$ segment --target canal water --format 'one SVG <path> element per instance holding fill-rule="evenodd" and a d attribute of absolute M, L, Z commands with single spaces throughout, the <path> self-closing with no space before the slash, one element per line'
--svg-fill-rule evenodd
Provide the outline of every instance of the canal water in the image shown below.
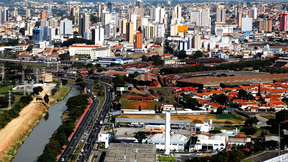
<path fill-rule="evenodd" d="M 57 128 L 62 124 L 61 119 L 62 114 L 67 108 L 65 104 L 69 98 L 77 95 L 81 93 L 80 92 L 79 86 L 68 84 L 68 86 L 72 87 L 71 91 L 68 94 L 65 98 L 65 99 L 59 102 L 55 105 L 49 108 L 48 112 L 45 117 L 40 120 L 39 124 L 35 126 L 33 130 L 30 134 L 29 136 L 18 150 L 18 152 L 13 160 L 13 162 L 37 162 L 37 157 L 41 155 L 43 152 L 45 146 L 49 141 L 49 139 Z"/>

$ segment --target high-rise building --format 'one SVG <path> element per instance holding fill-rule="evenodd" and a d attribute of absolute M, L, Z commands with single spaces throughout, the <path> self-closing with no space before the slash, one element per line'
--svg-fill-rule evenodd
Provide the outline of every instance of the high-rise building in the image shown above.
<path fill-rule="evenodd" d="M 266 11 L 266 7 L 264 5 L 260 7 L 260 11 L 261 13 L 265 13 Z"/>
<path fill-rule="evenodd" d="M 136 31 L 137 29 L 137 14 L 136 13 L 132 13 L 130 16 L 130 20 L 133 24 L 133 31 Z"/>
<path fill-rule="evenodd" d="M 126 29 L 127 19 L 126 18 L 122 18 L 121 20 L 120 18 L 119 27 L 119 32 L 121 35 L 125 35 L 126 33 Z"/>
<path fill-rule="evenodd" d="M 143 4 L 142 0 L 137 0 L 135 6 L 137 6 L 139 8 L 143 8 Z"/>
<path fill-rule="evenodd" d="M 162 23 L 158 23 L 157 25 L 156 23 L 157 31 L 157 37 L 163 37 L 164 39 L 165 35 L 165 25 Z"/>
<path fill-rule="evenodd" d="M 31 10 L 30 9 L 26 9 L 26 19 L 29 19 L 31 16 Z"/>
<path fill-rule="evenodd" d="M 182 14 L 181 16 L 182 11 L 181 10 L 181 6 L 177 5 L 174 7 L 174 11 L 176 18 L 177 18 L 181 20 L 182 18 Z"/>
<path fill-rule="evenodd" d="M 74 6 L 70 9 L 70 16 L 73 16 L 74 18 L 74 24 L 78 24 L 77 25 L 79 24 L 79 19 L 78 21 L 79 15 L 79 10 L 78 5 Z"/>
<path fill-rule="evenodd" d="M 143 37 L 143 36 L 141 32 L 137 32 L 135 36 L 135 43 L 134 48 L 142 49 L 143 41 L 142 43 Z"/>
<path fill-rule="evenodd" d="M 219 5 L 216 11 L 216 17 L 217 15 L 216 20 L 216 22 L 220 22 L 225 23 L 226 21 L 226 10 L 223 5 Z"/>
<path fill-rule="evenodd" d="M 96 25 L 94 30 L 93 28 L 92 31 L 92 39 L 95 43 L 95 45 L 103 45 L 104 43 L 104 30 L 101 26 L 100 28 L 100 25 Z"/>
<path fill-rule="evenodd" d="M 154 5 L 150 10 L 150 16 L 152 20 L 153 18 L 155 22 L 164 23 L 163 20 L 163 19 L 165 15 L 165 7 L 163 6 L 159 7 L 161 6 L 156 7 Z"/>
<path fill-rule="evenodd" d="M 252 31 L 252 18 L 248 17 L 248 16 L 247 14 L 245 18 L 242 18 L 241 22 L 242 20 L 241 27 L 241 31 L 245 32 L 248 31 Z"/>
<path fill-rule="evenodd" d="M 88 28 L 89 30 L 90 20 L 90 15 L 86 13 L 81 13 L 79 16 L 79 31 L 78 29 L 79 35 L 82 35 L 80 36 L 84 37 L 84 33 Z"/>
<path fill-rule="evenodd" d="M 14 8 L 14 10 L 12 14 L 12 17 L 16 17 L 18 14 L 17 8 Z"/>
<path fill-rule="evenodd" d="M 252 7 L 249 13 L 249 17 L 253 19 L 257 19 L 258 15 L 257 14 L 257 8 L 256 7 Z"/>
<path fill-rule="evenodd" d="M 9 20 L 9 11 L 7 7 L 2 7 L 0 8 L 0 12 L 1 18 L 0 16 L 1 20 L 1 23 L 3 23 Z"/>
<path fill-rule="evenodd" d="M 106 5 L 104 3 L 100 3 L 98 6 L 98 17 L 101 18 L 103 10 L 106 10 Z"/>
<path fill-rule="evenodd" d="M 190 11 L 190 22 L 195 23 L 195 25 L 196 25 L 200 26 L 201 24 L 201 14 L 202 10 L 200 9 L 194 9 Z"/>
<path fill-rule="evenodd" d="M 108 2 L 108 4 L 109 12 L 112 13 L 113 11 L 113 4 L 110 2 Z"/>
<path fill-rule="evenodd" d="M 241 22 L 242 24 L 241 20 L 242 22 L 242 14 L 243 13 L 239 12 L 237 14 L 237 21 L 238 27 L 241 27 Z"/>
<path fill-rule="evenodd" d="M 72 21 L 66 18 L 60 21 L 60 35 L 73 34 L 72 31 Z"/>
<path fill-rule="evenodd" d="M 110 13 L 102 13 L 103 17 L 102 16 L 102 21 L 101 21 L 103 26 L 110 23 Z"/>
<path fill-rule="evenodd" d="M 48 6 L 47 14 L 47 18 L 53 17 L 52 11 L 52 7 L 50 3 Z"/>
<path fill-rule="evenodd" d="M 200 35 L 196 34 L 195 34 L 192 39 L 192 48 L 197 49 L 195 50 L 199 50 L 201 47 L 201 39 Z"/>
<path fill-rule="evenodd" d="M 259 23 L 259 27 L 258 31 L 261 32 L 272 32 L 272 20 L 268 20 L 266 19 L 264 20 L 260 20 Z"/>
<path fill-rule="evenodd" d="M 210 10 L 207 6 L 206 8 L 206 4 L 202 10 L 201 15 L 201 26 L 206 26 L 210 27 L 211 25 Z"/>
<path fill-rule="evenodd" d="M 147 23 L 149 24 L 145 26 L 143 26 L 144 36 L 145 39 L 152 39 L 156 37 L 157 35 L 157 30 L 155 25 L 151 23 Z"/>
<path fill-rule="evenodd" d="M 134 27 L 133 22 L 130 21 L 126 23 L 126 41 L 130 42 L 128 43 L 133 43 L 133 32 L 134 34 L 133 25 Z"/>
<path fill-rule="evenodd" d="M 283 31 L 287 31 L 288 29 L 288 18 L 287 13 L 283 13 L 285 14 L 280 14 L 280 30 Z"/>
<path fill-rule="evenodd" d="M 45 10 L 42 10 L 40 13 L 40 20 L 46 20 L 46 18 L 47 14 Z"/>

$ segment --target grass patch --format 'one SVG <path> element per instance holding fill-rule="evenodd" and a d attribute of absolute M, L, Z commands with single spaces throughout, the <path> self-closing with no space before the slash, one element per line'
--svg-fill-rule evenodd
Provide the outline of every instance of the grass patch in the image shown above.
<path fill-rule="evenodd" d="M 174 157 L 173 157 L 159 156 L 157 157 L 159 162 L 176 162 L 176 158 Z"/>
<path fill-rule="evenodd" d="M 70 91 L 72 88 L 68 86 L 62 86 L 62 89 L 61 90 L 56 92 L 56 94 L 52 97 L 57 101 L 63 100 Z"/>
<path fill-rule="evenodd" d="M 154 110 L 156 104 L 157 108 L 159 107 L 157 106 L 161 106 L 161 103 L 156 101 L 135 101 L 127 100 L 123 99 L 121 103 L 122 107 L 122 109 L 138 109 L 140 104 L 142 110 Z"/>
<path fill-rule="evenodd" d="M 0 93 L 3 94 L 3 93 L 6 94 L 10 91 L 8 90 L 11 90 L 13 87 L 13 85 L 10 85 L 6 86 L 0 88 Z"/>
<path fill-rule="evenodd" d="M 265 118 L 269 120 L 270 119 L 275 119 L 275 115 L 267 115 L 263 116 L 260 116 L 264 118 Z"/>
<path fill-rule="evenodd" d="M 235 114 L 216 114 L 215 117 L 217 119 L 224 119 L 231 120 L 244 121 L 247 119 L 239 115 Z"/>

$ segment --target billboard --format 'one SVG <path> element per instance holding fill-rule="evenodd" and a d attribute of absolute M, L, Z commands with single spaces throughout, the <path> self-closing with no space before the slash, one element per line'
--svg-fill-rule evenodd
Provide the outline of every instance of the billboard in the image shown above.
<path fill-rule="evenodd" d="M 128 87 L 116 87 L 116 91 L 128 91 Z"/>

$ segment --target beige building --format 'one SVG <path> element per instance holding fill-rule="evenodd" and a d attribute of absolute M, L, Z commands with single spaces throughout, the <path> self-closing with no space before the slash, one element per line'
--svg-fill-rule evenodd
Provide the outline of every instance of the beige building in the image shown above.
<path fill-rule="evenodd" d="M 119 20 L 119 24 L 120 28 L 119 27 L 119 32 L 121 35 L 125 35 L 126 33 L 126 29 L 127 19 L 125 18 L 123 18 Z"/>
<path fill-rule="evenodd" d="M 127 22 L 126 25 L 126 41 L 130 42 L 128 43 L 133 43 L 134 38 L 133 37 L 133 32 L 134 34 L 133 28 L 133 24 L 130 20 L 130 22 Z"/>
<path fill-rule="evenodd" d="M 47 73 L 39 75 L 39 79 L 44 81 L 45 82 L 53 82 L 53 75 L 50 73 Z"/>
<path fill-rule="evenodd" d="M 26 18 L 29 18 L 31 15 L 31 10 L 30 9 L 26 9 Z"/>
<path fill-rule="evenodd" d="M 110 47 L 109 45 L 105 46 L 87 45 L 84 43 L 76 43 L 71 46 L 69 46 L 69 52 L 70 56 L 76 57 L 79 58 L 84 58 L 97 59 L 99 57 L 109 57 L 110 55 Z"/>
<path fill-rule="evenodd" d="M 201 39 L 200 35 L 196 34 L 195 34 L 192 39 L 192 48 L 193 48 L 197 50 L 201 49 Z"/>
<path fill-rule="evenodd" d="M 176 36 L 178 32 L 178 25 L 176 24 L 172 25 L 170 27 L 170 36 Z"/>

